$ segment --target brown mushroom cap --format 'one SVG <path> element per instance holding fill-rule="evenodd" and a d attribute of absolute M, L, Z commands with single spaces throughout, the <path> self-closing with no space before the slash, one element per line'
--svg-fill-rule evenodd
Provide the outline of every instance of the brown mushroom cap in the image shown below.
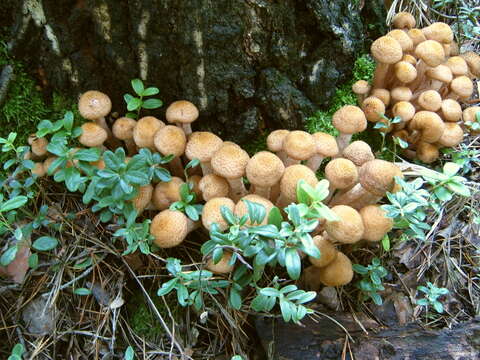
<path fill-rule="evenodd" d="M 136 125 L 133 131 L 133 138 L 136 145 L 140 148 L 148 148 L 154 151 L 156 150 L 154 143 L 154 136 L 157 131 L 166 125 L 162 121 L 152 116 L 145 116 L 138 120 Z"/>
<path fill-rule="evenodd" d="M 254 194 L 250 194 L 243 197 L 239 200 L 235 206 L 234 210 L 234 214 L 239 217 L 241 217 L 248 214 L 248 210 L 247 206 L 243 200 L 247 200 L 251 202 L 257 203 L 264 206 L 266 211 L 266 215 L 264 219 L 260 225 L 266 225 L 268 222 L 268 215 L 270 211 L 274 206 L 271 201 L 261 196 Z M 247 226 L 252 225 L 249 219 L 246 223 Z"/>
<path fill-rule="evenodd" d="M 179 245 L 185 238 L 188 233 L 188 219 L 182 212 L 168 209 L 162 211 L 153 218 L 150 227 L 150 234 L 155 237 L 154 242 L 159 248 L 170 248 Z"/>
<path fill-rule="evenodd" d="M 82 124 L 82 133 L 79 138 L 79 142 L 83 145 L 90 147 L 94 147 L 101 146 L 108 136 L 107 132 L 100 126 L 93 122 L 89 122 Z"/>
<path fill-rule="evenodd" d="M 473 84 L 471 80 L 466 76 L 461 76 L 454 78 L 450 84 L 450 89 L 461 98 L 469 98 L 473 93 Z"/>
<path fill-rule="evenodd" d="M 457 123 L 451 122 L 447 122 L 445 125 L 445 129 L 442 135 L 438 141 L 437 144 L 443 147 L 454 147 L 462 142 L 464 133 L 462 128 Z"/>
<path fill-rule="evenodd" d="M 445 121 L 456 122 L 460 120 L 462 115 L 462 110 L 460 104 L 456 101 L 452 99 L 444 99 L 442 102 L 441 109 L 441 113 Z"/>
<path fill-rule="evenodd" d="M 427 39 L 426 38 L 421 29 L 413 28 L 408 31 L 408 35 L 411 39 L 413 43 L 413 44 L 414 49 L 417 45 L 425 41 Z"/>
<path fill-rule="evenodd" d="M 480 106 L 472 106 L 463 110 L 463 121 L 464 123 L 468 122 L 472 122 L 472 123 L 476 121 L 476 113 L 479 112 L 480 112 Z"/>
<path fill-rule="evenodd" d="M 335 213 L 339 219 L 338 221 L 325 221 L 325 229 L 330 238 L 334 241 L 347 244 L 352 244 L 362 239 L 364 228 L 361 216 L 356 209 L 346 205 L 338 205 L 331 208 L 331 211 Z"/>
<path fill-rule="evenodd" d="M 429 111 L 418 111 L 408 125 L 412 130 L 417 130 L 421 132 L 421 140 L 429 143 L 433 143 L 439 140 L 445 128 L 445 125 L 440 116 L 433 112 Z"/>
<path fill-rule="evenodd" d="M 395 164 L 379 159 L 374 159 L 363 164 L 359 171 L 359 180 L 362 187 L 370 193 L 377 196 L 383 196 L 388 192 L 392 192 L 396 183 L 394 177 L 401 175 L 401 171 Z"/>
<path fill-rule="evenodd" d="M 188 101 L 184 100 L 180 100 L 174 102 L 169 105 L 166 111 L 166 120 L 170 123 L 177 123 L 188 124 L 193 122 L 199 117 L 199 112 L 196 106 L 192 103 Z"/>
<path fill-rule="evenodd" d="M 322 267 L 326 266 L 334 260 L 337 256 L 338 252 L 334 245 L 324 237 L 318 235 L 312 238 L 315 245 L 320 251 L 321 255 L 318 259 L 310 256 L 309 259 L 312 264 L 317 267 Z"/>
<path fill-rule="evenodd" d="M 438 111 L 441 107 L 442 103 L 442 99 L 440 95 L 437 91 L 433 90 L 428 90 L 421 93 L 418 98 L 418 102 L 421 107 L 426 110 L 436 112 L 434 111 Z"/>
<path fill-rule="evenodd" d="M 317 132 L 312 135 L 315 142 L 316 154 L 317 154 L 323 157 L 333 157 L 337 155 L 339 151 L 337 143 L 335 137 L 329 134 L 322 132 Z"/>
<path fill-rule="evenodd" d="M 406 101 L 399 101 L 393 106 L 392 110 L 392 114 L 401 118 L 403 122 L 407 122 L 412 119 L 415 114 L 415 108 L 410 102 Z"/>
<path fill-rule="evenodd" d="M 33 168 L 32 170 L 31 168 L 31 173 L 39 177 L 43 177 L 46 174 L 47 170 L 42 162 L 36 162 Z"/>
<path fill-rule="evenodd" d="M 351 105 L 347 105 L 342 107 L 333 114 L 332 121 L 334 127 L 344 134 L 353 134 L 364 131 L 366 129 L 367 123 L 365 115 L 359 107 Z"/>
<path fill-rule="evenodd" d="M 115 137 L 121 140 L 128 140 L 133 138 L 133 131 L 137 123 L 136 120 L 126 117 L 119 117 L 114 123 L 112 129 L 112 131 Z"/>
<path fill-rule="evenodd" d="M 191 160 L 195 158 L 199 159 L 202 162 L 206 162 L 210 161 L 213 154 L 219 150 L 222 146 L 223 142 L 221 138 L 214 134 L 209 132 L 193 132 L 189 137 L 188 141 L 186 145 L 185 154 L 188 159 Z"/>
<path fill-rule="evenodd" d="M 403 53 L 401 44 L 397 40 L 392 37 L 388 36 L 382 36 L 374 41 L 371 46 L 371 54 L 378 62 L 386 64 L 393 64 L 401 60 Z"/>
<path fill-rule="evenodd" d="M 413 95 L 411 89 L 407 87 L 401 86 L 397 87 L 396 87 L 391 90 L 391 97 L 394 102 L 405 101 L 410 101 Z"/>
<path fill-rule="evenodd" d="M 341 252 L 338 252 L 337 256 L 331 263 L 324 267 L 320 268 L 319 275 L 320 280 L 324 285 L 329 286 L 342 286 L 348 284 L 353 278 L 353 272 L 352 265 L 350 259 L 346 255 Z"/>
<path fill-rule="evenodd" d="M 221 207 L 225 206 L 233 212 L 235 207 L 235 203 L 229 198 L 223 197 L 218 197 L 209 200 L 206 202 L 203 208 L 201 217 L 203 226 L 208 230 L 210 230 L 213 223 L 217 223 L 220 231 L 225 231 L 229 226 L 222 216 L 221 211 Z"/>
<path fill-rule="evenodd" d="M 272 153 L 267 151 L 261 151 L 254 155 L 248 162 L 246 168 L 246 175 L 250 183 L 256 186 L 265 187 L 270 187 L 279 182 L 283 174 L 285 167 L 279 157 Z"/>
<path fill-rule="evenodd" d="M 443 47 L 439 42 L 432 40 L 427 40 L 417 45 L 415 49 L 415 55 L 426 63 L 429 67 L 435 67 L 443 63 L 445 59 L 445 55 Z"/>
<path fill-rule="evenodd" d="M 375 157 L 370 147 L 367 143 L 363 141 L 358 140 L 349 144 L 344 150 L 342 154 L 343 157 L 353 162 L 357 166 L 362 166 L 365 162 L 373 160 Z"/>
<path fill-rule="evenodd" d="M 452 72 L 448 66 L 442 64 L 432 68 L 428 68 L 426 71 L 426 75 L 431 79 L 440 81 L 447 84 L 451 82 L 453 78 Z"/>
<path fill-rule="evenodd" d="M 365 99 L 362 104 L 362 108 L 364 115 L 368 121 L 374 122 L 378 122 L 382 119 L 381 115 L 385 114 L 385 104 L 379 98 L 371 96 Z"/>
<path fill-rule="evenodd" d="M 387 35 L 397 40 L 400 45 L 401 45 L 402 51 L 406 52 L 414 50 L 413 49 L 413 42 L 411 38 L 409 37 L 407 33 L 402 30 L 398 29 L 393 29 L 395 30 L 390 31 Z"/>
<path fill-rule="evenodd" d="M 199 188 L 202 193 L 203 198 L 206 202 L 213 198 L 218 197 L 226 197 L 229 192 L 229 185 L 227 181 L 223 178 L 215 174 L 210 174 L 203 176 L 199 183 Z"/>
<path fill-rule="evenodd" d="M 434 40 L 438 42 L 447 44 L 453 42 L 453 33 L 449 25 L 445 23 L 441 22 L 436 22 L 422 29 L 425 36 L 428 40 Z"/>
<path fill-rule="evenodd" d="M 47 147 L 49 143 L 47 139 L 42 137 L 43 138 L 39 138 L 35 137 L 31 139 L 29 139 L 29 145 L 30 143 L 32 153 L 39 157 L 43 157 L 43 156 L 47 155 L 48 152 Z"/>
<path fill-rule="evenodd" d="M 393 228 L 393 219 L 386 217 L 386 212 L 378 205 L 368 205 L 359 210 L 359 212 L 362 218 L 364 226 L 364 230 L 363 239 L 374 242 L 379 241 Z"/>
<path fill-rule="evenodd" d="M 152 198 L 153 190 L 154 190 L 152 185 L 150 184 L 146 184 L 148 185 L 141 186 L 139 187 L 137 196 L 134 198 L 132 200 L 133 205 L 136 210 L 140 213 L 147 207 L 150 202 Z"/>
<path fill-rule="evenodd" d="M 215 274 L 225 274 L 229 273 L 233 270 L 234 266 L 233 265 L 229 265 L 229 261 L 230 261 L 232 255 L 231 252 L 225 251 L 224 251 L 223 255 L 220 261 L 216 264 L 215 264 L 211 258 L 207 261 L 206 268 L 208 270 Z"/>
<path fill-rule="evenodd" d="M 297 187 L 298 182 L 303 179 L 307 184 L 314 187 L 317 185 L 318 181 L 315 174 L 311 169 L 306 166 L 298 164 L 288 166 L 285 170 L 280 182 L 280 187 L 282 195 L 286 198 L 288 202 L 293 202 L 297 201 L 297 197 L 296 193 Z"/>
<path fill-rule="evenodd" d="M 398 12 L 392 19 L 392 23 L 394 28 L 399 29 L 410 29 L 415 27 L 416 25 L 416 21 L 412 14 L 411 14 L 407 12 Z"/>
<path fill-rule="evenodd" d="M 82 117 L 89 120 L 93 120 L 104 117 L 110 113 L 112 106 L 110 98 L 105 94 L 99 91 L 91 90 L 82 94 L 79 100 L 78 105 L 79 112 Z"/>
<path fill-rule="evenodd" d="M 380 88 L 376 88 L 371 92 L 370 96 L 379 98 L 384 104 L 386 106 L 388 106 L 390 103 L 391 98 L 389 90 Z"/>
<path fill-rule="evenodd" d="M 267 146 L 270 151 L 275 152 L 282 151 L 283 147 L 283 142 L 285 138 L 289 133 L 291 131 L 282 129 L 280 130 L 276 130 L 270 133 L 267 138 Z"/>
<path fill-rule="evenodd" d="M 351 161 L 347 159 L 341 158 L 337 158 L 332 160 L 326 165 L 325 170 L 325 176 L 330 183 L 333 188 L 340 189 L 344 189 L 349 188 L 356 184 L 358 180 L 358 173 L 356 165 Z"/>
<path fill-rule="evenodd" d="M 211 165 L 215 173 L 227 179 L 234 179 L 241 178 L 245 174 L 245 170 L 250 158 L 247 152 L 237 146 L 227 145 L 218 150 L 211 158 Z"/>
<path fill-rule="evenodd" d="M 467 63 L 462 57 L 458 56 L 452 56 L 446 61 L 445 65 L 450 68 L 451 72 L 455 76 L 467 75 L 469 70 L 468 64 Z"/>
<path fill-rule="evenodd" d="M 154 136 L 154 144 L 156 149 L 163 155 L 168 155 L 172 154 L 176 157 L 183 155 L 186 145 L 187 140 L 184 131 L 180 128 L 176 126 L 168 125 L 157 130 Z"/>
<path fill-rule="evenodd" d="M 402 83 L 409 83 L 416 79 L 417 75 L 417 71 L 414 65 L 411 64 L 405 61 L 401 61 L 397 63 L 396 63 L 394 67 L 395 75 Z"/>
<path fill-rule="evenodd" d="M 469 51 L 459 55 L 467 62 L 470 71 L 475 77 L 480 77 L 480 55 L 479 55 L 472 51 Z"/>
<path fill-rule="evenodd" d="M 404 54 L 402 58 L 402 62 L 403 61 L 407 62 L 414 66 L 416 66 L 417 62 L 417 59 L 413 56 L 409 54 Z"/>
<path fill-rule="evenodd" d="M 159 210 L 163 210 L 168 208 L 172 203 L 181 200 L 180 191 L 180 187 L 184 182 L 181 178 L 177 177 L 172 177 L 171 181 L 167 182 L 159 182 L 155 187 L 153 195 L 152 200 L 153 205 Z"/>
<path fill-rule="evenodd" d="M 290 132 L 285 138 L 283 144 L 283 149 L 287 154 L 291 158 L 297 160 L 305 160 L 311 157 L 315 154 L 316 150 L 315 141 L 311 134 L 304 131 L 295 130 Z"/>
<path fill-rule="evenodd" d="M 367 81 L 363 80 L 357 80 L 352 86 L 352 90 L 355 94 L 362 95 L 366 95 L 370 91 L 371 87 Z"/>
<path fill-rule="evenodd" d="M 416 154 L 418 159 L 423 162 L 428 164 L 433 162 L 438 159 L 439 155 L 439 151 L 437 147 L 432 144 L 425 142 L 419 142 L 417 145 Z"/>

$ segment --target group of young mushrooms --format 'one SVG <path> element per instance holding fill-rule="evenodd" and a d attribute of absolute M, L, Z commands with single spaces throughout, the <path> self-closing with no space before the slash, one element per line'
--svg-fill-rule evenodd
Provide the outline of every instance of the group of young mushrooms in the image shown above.
<path fill-rule="evenodd" d="M 439 148 L 453 147 L 461 143 L 465 132 L 476 132 L 469 126 L 475 122 L 476 113 L 480 111 L 479 105 L 466 108 L 467 102 L 474 92 L 474 79 L 480 77 L 480 56 L 472 51 L 459 54 L 459 48 L 454 40 L 452 30 L 447 23 L 437 22 L 421 29 L 415 27 L 417 22 L 409 12 L 399 12 L 392 20 L 393 30 L 374 41 L 371 47 L 371 53 L 377 63 L 372 85 L 362 80 L 356 82 L 352 88 L 357 95 L 358 102 L 369 121 L 376 122 L 380 121 L 385 122 L 384 115 L 388 118 L 399 117 L 402 121 L 388 126 L 380 131 L 392 132 L 392 135 L 406 141 L 410 146 L 404 150 L 404 155 L 412 159 L 416 158 L 429 164 L 439 158 Z"/>

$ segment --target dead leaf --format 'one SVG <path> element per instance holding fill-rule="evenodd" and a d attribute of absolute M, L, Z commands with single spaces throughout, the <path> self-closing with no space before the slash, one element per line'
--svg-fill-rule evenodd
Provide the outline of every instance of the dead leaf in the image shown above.
<path fill-rule="evenodd" d="M 14 282 L 19 284 L 23 283 L 26 274 L 29 268 L 28 261 L 30 254 L 31 256 L 30 248 L 24 245 L 20 245 L 20 247 L 16 254 L 15 258 L 8 266 L 4 267 L 0 267 L 0 274 L 11 278 Z"/>
<path fill-rule="evenodd" d="M 52 334 L 55 326 L 55 309 L 49 306 L 46 299 L 40 296 L 32 301 L 27 305 L 23 311 L 22 316 L 23 319 L 26 324 L 28 330 L 31 334 L 39 336 Z"/>

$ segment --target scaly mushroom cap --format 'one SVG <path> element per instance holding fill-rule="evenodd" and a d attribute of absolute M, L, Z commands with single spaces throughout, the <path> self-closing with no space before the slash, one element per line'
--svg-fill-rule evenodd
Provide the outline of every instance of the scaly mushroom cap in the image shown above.
<path fill-rule="evenodd" d="M 215 174 L 210 174 L 203 176 L 199 183 L 199 188 L 202 193 L 202 196 L 205 201 L 208 201 L 213 198 L 218 197 L 226 197 L 229 192 L 229 186 L 228 182 L 224 178 L 219 176 Z"/>
<path fill-rule="evenodd" d="M 395 75 L 402 83 L 409 83 L 416 79 L 417 75 L 417 71 L 414 65 L 411 64 L 405 61 L 401 61 L 397 63 L 396 63 L 394 67 Z"/>
<path fill-rule="evenodd" d="M 176 157 L 183 155 L 184 154 L 187 141 L 186 136 L 183 130 L 176 126 L 168 125 L 161 128 L 155 133 L 154 138 L 154 144 L 157 150 L 163 155 L 168 155 L 172 154 Z"/>
<path fill-rule="evenodd" d="M 140 213 L 145 209 L 150 202 L 152 198 L 153 190 L 154 190 L 152 185 L 151 184 L 147 184 L 147 185 L 139 187 L 138 193 L 136 197 L 132 199 L 132 202 L 135 209 Z"/>
<path fill-rule="evenodd" d="M 430 143 L 434 143 L 439 140 L 445 128 L 445 125 L 440 116 L 433 112 L 429 111 L 418 111 L 415 115 L 411 121 L 410 121 L 409 125 L 412 130 L 417 130 L 421 132 L 421 140 Z"/>
<path fill-rule="evenodd" d="M 424 61 L 427 65 L 431 67 L 435 67 L 443 63 L 445 59 L 445 55 L 443 47 L 439 42 L 432 40 L 427 40 L 417 45 L 415 49 L 415 56 L 420 59 Z"/>
<path fill-rule="evenodd" d="M 358 173 L 356 165 L 351 161 L 347 159 L 341 158 L 337 158 L 332 160 L 326 165 L 325 170 L 325 176 L 330 183 L 333 188 L 340 189 L 344 189 L 349 188 L 357 183 L 358 179 Z"/>
<path fill-rule="evenodd" d="M 365 115 L 359 107 L 351 105 L 347 105 L 342 107 L 334 113 L 332 118 L 332 122 L 334 126 L 340 133 L 347 134 L 353 134 L 364 131 L 366 129 L 367 123 Z"/>
<path fill-rule="evenodd" d="M 180 100 L 174 102 L 170 104 L 166 111 L 166 120 L 170 123 L 180 123 L 184 124 L 193 122 L 199 117 L 199 112 L 196 106 L 192 103 L 188 101 L 184 100 Z"/>
<path fill-rule="evenodd" d="M 448 68 L 449 67 L 453 75 L 456 76 L 467 75 L 469 70 L 468 64 L 467 63 L 462 57 L 458 56 L 453 56 L 448 59 L 445 64 Z"/>
<path fill-rule="evenodd" d="M 479 112 L 480 112 L 480 106 L 472 106 L 463 110 L 463 121 L 464 123 L 469 122 L 475 122 L 476 120 L 476 113 Z"/>
<path fill-rule="evenodd" d="M 411 38 L 409 37 L 407 33 L 402 30 L 398 29 L 395 29 L 386 34 L 398 41 L 398 42 L 401 46 L 403 52 L 408 52 L 413 50 L 413 42 Z"/>
<path fill-rule="evenodd" d="M 480 55 L 479 55 L 472 51 L 467 52 L 459 55 L 467 62 L 470 71 L 475 77 L 480 77 Z"/>
<path fill-rule="evenodd" d="M 225 206 L 233 212 L 235 207 L 235 203 L 230 198 L 222 197 L 218 197 L 209 200 L 206 202 L 203 208 L 201 217 L 203 226 L 210 231 L 212 224 L 214 223 L 218 224 L 220 231 L 224 231 L 228 229 L 229 225 L 222 216 L 221 211 L 221 207 Z"/>
<path fill-rule="evenodd" d="M 44 163 L 40 162 L 36 162 L 33 168 L 32 170 L 31 168 L 31 173 L 39 177 L 43 177 L 46 173 L 46 168 L 44 167 Z"/>
<path fill-rule="evenodd" d="M 403 122 L 407 122 L 412 119 L 415 114 L 415 108 L 410 102 L 406 101 L 400 101 L 395 104 L 392 109 L 392 114 L 401 118 Z"/>
<path fill-rule="evenodd" d="M 413 43 L 413 44 L 414 49 L 417 45 L 425 41 L 427 39 L 426 38 L 421 29 L 413 28 L 415 29 L 411 29 L 408 31 L 408 35 L 411 39 Z"/>
<path fill-rule="evenodd" d="M 314 187 L 317 185 L 318 181 L 315 174 L 311 169 L 306 166 L 298 164 L 288 166 L 285 170 L 280 182 L 280 186 L 281 192 L 284 196 L 288 202 L 296 202 L 297 200 L 296 191 L 298 182 L 303 179 L 307 184 Z"/>
<path fill-rule="evenodd" d="M 402 62 L 403 61 L 407 62 L 414 66 L 416 66 L 417 62 L 417 59 L 413 56 L 409 54 L 405 54 L 402 58 Z"/>
<path fill-rule="evenodd" d="M 83 145 L 90 147 L 94 147 L 101 146 L 108 136 L 107 132 L 100 126 L 93 122 L 89 122 L 82 124 L 82 133 L 79 138 L 79 142 Z"/>
<path fill-rule="evenodd" d="M 462 110 L 460 104 L 456 101 L 452 99 L 446 99 L 442 101 L 441 109 L 441 113 L 445 121 L 456 122 L 460 120 L 462 115 Z"/>
<path fill-rule="evenodd" d="M 415 27 L 416 25 L 416 21 L 412 14 L 411 14 L 407 12 L 398 12 L 392 19 L 392 23 L 394 28 L 399 29 L 411 29 Z"/>
<path fill-rule="evenodd" d="M 290 132 L 285 138 L 283 144 L 283 149 L 287 154 L 291 158 L 298 160 L 305 160 L 313 156 L 316 150 L 314 138 L 313 139 L 312 135 L 304 131 L 295 130 Z"/>
<path fill-rule="evenodd" d="M 275 152 L 281 151 L 283 147 L 283 142 L 285 138 L 289 133 L 291 131 L 282 129 L 280 130 L 276 130 L 270 133 L 267 138 L 267 146 L 270 151 Z"/>
<path fill-rule="evenodd" d="M 79 100 L 78 105 L 79 112 L 82 117 L 89 120 L 93 120 L 104 117 L 110 113 L 112 106 L 110 98 L 105 94 L 99 91 L 91 90 L 82 94 Z"/>
<path fill-rule="evenodd" d="M 394 102 L 405 101 L 410 101 L 413 95 L 411 89 L 407 87 L 401 86 L 400 87 L 396 87 L 391 90 L 391 97 Z"/>
<path fill-rule="evenodd" d="M 371 46 L 371 54 L 378 62 L 386 64 L 392 64 L 396 63 L 401 60 L 403 53 L 401 45 L 397 40 L 392 37 L 388 36 L 382 36 L 374 41 Z"/>
<path fill-rule="evenodd" d="M 379 98 L 384 104 L 387 107 L 390 103 L 391 98 L 389 90 L 380 88 L 376 88 L 371 92 L 370 96 Z"/>
<path fill-rule="evenodd" d="M 147 116 L 138 120 L 133 132 L 133 137 L 134 141 L 138 148 L 148 148 L 154 151 L 156 150 L 154 143 L 154 136 L 157 131 L 166 125 L 162 121 L 152 116 Z"/>
<path fill-rule="evenodd" d="M 334 260 L 337 256 L 338 252 L 334 245 L 329 241 L 325 238 L 319 235 L 312 238 L 315 245 L 320 251 L 321 254 L 319 259 L 310 256 L 309 259 L 312 264 L 317 267 L 322 267 L 326 266 Z"/>
<path fill-rule="evenodd" d="M 168 208 L 172 203 L 181 200 L 180 191 L 180 187 L 184 182 L 181 178 L 177 177 L 172 177 L 171 181 L 167 182 L 159 182 L 155 187 L 153 195 L 152 200 L 153 205 L 159 210 L 163 210 Z"/>
<path fill-rule="evenodd" d="M 317 132 L 312 135 L 315 141 L 316 154 L 317 154 L 323 157 L 333 157 L 337 155 L 339 151 L 337 143 L 335 137 L 329 134 L 321 132 Z"/>
<path fill-rule="evenodd" d="M 394 164 L 380 159 L 376 159 L 371 161 L 364 163 L 359 170 L 359 180 L 362 187 L 371 194 L 378 196 L 383 196 L 388 192 L 392 192 L 395 185 L 395 181 L 394 177 L 401 175 L 401 170 Z"/>
<path fill-rule="evenodd" d="M 422 29 L 425 36 L 428 40 L 434 40 L 440 43 L 448 44 L 453 41 L 453 33 L 449 25 L 445 23 L 441 22 L 436 22 Z"/>
<path fill-rule="evenodd" d="M 285 166 L 278 156 L 268 151 L 261 151 L 254 155 L 248 162 L 246 168 L 246 175 L 250 183 L 256 186 L 265 187 L 271 187 L 279 182 L 285 170 Z"/>
<path fill-rule="evenodd" d="M 445 130 L 440 138 L 437 143 L 443 147 L 454 147 L 462 142 L 464 133 L 461 127 L 457 123 L 451 122 L 446 122 L 445 125 Z"/>
<path fill-rule="evenodd" d="M 351 207 L 346 205 L 338 205 L 331 208 L 331 210 L 339 217 L 339 221 L 325 221 L 325 229 L 330 238 L 334 241 L 346 244 L 350 244 L 355 243 L 362 238 L 364 230 L 362 219 L 358 211 Z"/>
<path fill-rule="evenodd" d="M 358 140 L 351 143 L 345 148 L 342 154 L 343 157 L 353 162 L 357 166 L 362 166 L 365 162 L 373 160 L 375 157 L 370 146 L 366 142 Z"/>
<path fill-rule="evenodd" d="M 363 80 L 357 80 L 352 86 L 352 90 L 355 94 L 362 95 L 366 95 L 370 91 L 371 87 L 367 81 Z"/>
<path fill-rule="evenodd" d="M 156 215 L 152 220 L 150 227 L 150 233 L 154 238 L 154 243 L 161 248 L 170 248 L 179 245 L 185 238 L 188 233 L 188 219 L 182 212 L 174 210 L 167 209 Z"/>
<path fill-rule="evenodd" d="M 29 138 L 29 145 L 30 143 L 32 153 L 40 157 L 47 155 L 48 152 L 47 147 L 49 143 L 47 139 L 42 137 L 43 138 L 38 138 L 36 137 L 31 140 Z"/>
<path fill-rule="evenodd" d="M 341 252 L 338 252 L 337 256 L 331 263 L 324 267 L 320 268 L 319 275 L 320 281 L 326 286 L 342 286 L 350 283 L 353 278 L 353 270 L 352 265 L 350 259 L 346 255 Z"/>
<path fill-rule="evenodd" d="M 364 115 L 368 121 L 377 122 L 381 120 L 381 115 L 385 114 L 385 105 L 383 101 L 376 97 L 371 96 L 365 99 L 362 104 L 362 108 Z"/>
<path fill-rule="evenodd" d="M 237 146 L 227 145 L 218 150 L 211 158 L 211 164 L 212 168 L 216 174 L 221 176 L 227 179 L 234 179 L 241 178 L 245 174 L 245 170 L 250 158 L 247 152 Z"/>
<path fill-rule="evenodd" d="M 228 251 L 224 251 L 223 255 L 220 261 L 216 264 L 215 264 L 211 258 L 207 261 L 206 268 L 208 270 L 215 274 L 225 274 L 229 273 L 233 270 L 234 266 L 228 264 L 231 258 L 232 254 Z"/>
<path fill-rule="evenodd" d="M 379 241 L 393 228 L 393 219 L 386 217 L 386 212 L 378 205 L 368 205 L 359 210 L 359 212 L 362 218 L 364 226 L 364 230 L 363 239 L 374 242 Z"/>
<path fill-rule="evenodd" d="M 461 98 L 468 98 L 472 95 L 473 91 L 473 84 L 471 80 L 466 76 L 460 76 L 455 78 L 454 78 L 450 84 L 450 89 Z"/>
<path fill-rule="evenodd" d="M 189 137 L 186 147 L 185 152 L 186 157 L 190 160 L 197 158 L 202 162 L 206 162 L 210 161 L 213 154 L 219 150 L 222 146 L 223 142 L 221 138 L 214 134 L 209 132 L 193 132 Z"/>
<path fill-rule="evenodd" d="M 428 164 L 433 162 L 438 159 L 439 155 L 439 151 L 437 147 L 432 144 L 425 142 L 419 142 L 417 145 L 416 154 L 418 159 L 423 162 Z"/>
<path fill-rule="evenodd" d="M 441 107 L 442 103 L 442 99 L 440 95 L 437 91 L 433 90 L 429 90 L 422 92 L 419 97 L 418 100 L 419 105 L 425 110 L 434 112 L 438 111 Z"/>
<path fill-rule="evenodd" d="M 260 225 L 266 225 L 268 222 L 268 215 L 271 210 L 274 206 L 271 201 L 261 196 L 254 194 L 250 194 L 243 197 L 239 200 L 235 206 L 234 210 L 234 214 L 239 217 L 241 217 L 248 214 L 248 210 L 247 206 L 243 200 L 247 200 L 251 202 L 257 203 L 264 206 L 266 211 L 266 215 L 264 219 Z M 247 226 L 252 225 L 249 219 L 246 223 Z M 257 225 L 259 224 L 254 224 Z"/>
<path fill-rule="evenodd" d="M 452 81 L 453 77 L 453 76 L 452 72 L 448 66 L 442 64 L 432 68 L 428 68 L 426 71 L 426 75 L 431 79 L 440 81 L 446 84 L 448 84 Z"/>
<path fill-rule="evenodd" d="M 133 132 L 135 127 L 137 123 L 136 120 L 126 117 L 121 117 L 116 120 L 113 125 L 112 130 L 113 135 L 117 138 L 121 140 L 128 140 L 133 138 Z"/>

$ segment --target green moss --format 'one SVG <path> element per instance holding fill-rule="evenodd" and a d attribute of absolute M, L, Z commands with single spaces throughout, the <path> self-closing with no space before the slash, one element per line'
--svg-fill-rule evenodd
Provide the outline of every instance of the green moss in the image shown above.
<path fill-rule="evenodd" d="M 258 152 L 262 151 L 267 150 L 267 145 L 266 140 L 269 134 L 269 132 L 265 132 L 267 133 L 262 133 L 256 138 L 250 142 L 242 146 L 244 150 L 248 152 L 250 156 L 252 156 Z"/>

